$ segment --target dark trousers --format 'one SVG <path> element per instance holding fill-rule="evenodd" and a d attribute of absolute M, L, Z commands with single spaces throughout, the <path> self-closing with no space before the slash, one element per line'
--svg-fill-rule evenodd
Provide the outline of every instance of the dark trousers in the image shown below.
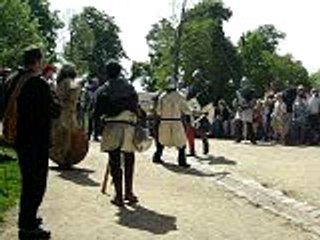
<path fill-rule="evenodd" d="M 254 143 L 256 141 L 255 139 L 255 135 L 253 127 L 253 123 L 249 122 L 244 123 L 246 124 L 246 128 L 247 130 L 246 134 L 247 140 L 249 140 Z"/>
<path fill-rule="evenodd" d="M 178 165 L 183 166 L 187 164 L 186 159 L 186 154 L 185 152 L 186 148 L 185 146 L 181 148 L 178 148 Z M 156 145 L 156 151 L 154 155 L 153 160 L 154 162 L 161 161 L 162 153 L 163 155 L 164 146 L 159 142 L 157 142 Z"/>
<path fill-rule="evenodd" d="M 206 130 L 204 129 L 199 129 L 199 134 L 203 144 L 203 154 L 208 154 L 209 152 L 209 144 Z"/>
<path fill-rule="evenodd" d="M 305 144 L 306 142 L 306 132 L 307 130 L 306 123 L 302 122 L 293 122 L 293 130 L 292 128 L 293 134 L 293 141 L 294 145 L 298 145 Z"/>
<path fill-rule="evenodd" d="M 236 119 L 234 122 L 234 136 L 236 141 L 239 142 L 243 139 L 243 134 L 242 130 L 243 126 L 242 125 L 242 121 L 240 119 Z"/>
<path fill-rule="evenodd" d="M 243 132 L 245 128 L 245 126 L 247 130 L 246 135 L 247 140 L 249 140 L 254 143 L 255 143 L 255 134 L 253 128 L 253 123 L 247 122 L 243 122 L 239 120 L 238 122 L 238 119 L 236 123 L 235 121 L 236 127 L 235 125 L 235 130 L 236 140 L 237 142 L 241 142 L 242 139 L 243 141 Z"/>
<path fill-rule="evenodd" d="M 308 117 L 307 131 L 306 138 L 307 138 L 306 141 L 310 144 L 318 144 L 319 140 L 320 130 L 319 126 L 320 122 L 320 118 L 319 114 L 310 114 Z"/>
<path fill-rule="evenodd" d="M 28 146 L 20 146 L 16 148 L 19 161 L 20 171 L 21 171 L 22 185 L 20 201 L 19 222 L 18 224 L 20 229 L 34 229 L 36 226 L 35 222 L 37 215 L 38 209 L 42 202 L 46 189 L 47 180 L 48 172 L 48 158 L 49 160 L 48 146 L 30 145 Z"/>
<path fill-rule="evenodd" d="M 124 169 L 125 191 L 125 195 L 128 196 L 133 194 L 133 179 L 134 171 L 135 157 L 134 153 L 122 153 L 118 148 L 117 150 L 109 152 L 109 162 L 110 166 L 111 174 L 115 188 L 116 195 L 117 197 L 122 198 L 123 194 L 123 172 L 121 162 L 121 154 L 123 154 L 124 158 Z"/>
<path fill-rule="evenodd" d="M 93 116 L 89 116 L 88 123 L 88 138 L 90 139 L 93 133 L 94 137 L 94 138 L 96 141 L 101 133 L 100 128 L 100 122 L 98 118 Z"/>

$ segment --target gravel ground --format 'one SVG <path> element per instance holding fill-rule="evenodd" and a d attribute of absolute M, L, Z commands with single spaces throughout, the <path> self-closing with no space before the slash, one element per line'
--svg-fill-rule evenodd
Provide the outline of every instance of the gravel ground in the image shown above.
<path fill-rule="evenodd" d="M 208 160 L 198 160 L 205 163 L 213 165 L 214 168 L 239 173 L 243 176 L 252 178 L 261 183 L 268 188 L 272 188 L 283 191 L 287 195 L 300 201 L 305 201 L 313 205 L 320 207 L 320 176 L 319 172 L 320 166 L 320 147 L 285 147 L 277 145 L 271 146 L 266 144 L 262 145 L 253 146 L 249 144 L 236 144 L 231 141 L 224 141 L 214 140 L 210 142 L 211 148 L 212 158 Z M 197 147 L 201 147 L 200 142 Z"/>
<path fill-rule="evenodd" d="M 160 239 L 231 240 L 316 240 L 311 235 L 289 224 L 284 220 L 260 209 L 255 207 L 225 191 L 208 180 L 211 176 L 195 170 L 184 170 L 177 167 L 175 162 L 172 158 L 173 150 L 169 150 L 164 157 L 167 163 L 163 166 L 155 165 L 150 162 L 151 151 L 137 156 L 136 177 L 136 192 L 142 202 L 138 206 L 119 209 L 109 204 L 110 197 L 100 194 L 100 185 L 107 159 L 104 154 L 99 153 L 99 148 L 98 144 L 92 144 L 89 156 L 75 171 L 67 172 L 50 171 L 48 190 L 41 211 L 47 225 L 52 231 L 54 240 L 85 240 L 128 239 L 141 240 Z M 236 145 L 226 142 L 213 143 L 215 155 L 222 155 L 236 161 L 236 165 L 218 164 L 216 170 L 228 168 L 234 172 L 236 168 L 245 174 L 249 174 L 250 164 L 254 164 L 253 169 L 258 166 L 257 159 L 262 155 L 267 154 L 269 148 L 258 147 L 254 148 L 244 145 Z M 11 240 L 16 239 L 15 217 L 11 216 L 4 233 L 0 239 L 5 240 Z M 276 148 L 270 156 L 278 156 L 288 154 L 295 155 L 286 150 Z M 276 162 L 273 158 L 268 164 L 264 163 L 265 169 L 269 165 L 268 171 L 276 170 L 281 172 L 278 168 L 270 166 Z M 246 162 L 244 158 L 250 156 L 250 152 L 257 152 L 255 159 L 252 155 Z M 259 162 L 268 161 L 268 156 L 262 156 Z M 113 193 L 109 185 L 108 193 Z M 261 171 L 255 170 L 253 176 Z M 281 171 L 285 172 L 289 164 Z M 264 181 L 268 182 L 266 178 L 261 176 Z M 231 146 L 235 151 L 228 150 Z M 247 154 L 242 157 L 242 151 Z M 295 172 L 301 172 L 298 167 Z M 277 173 L 274 177 L 283 175 Z M 296 157 L 294 161 L 300 161 Z M 261 166 L 261 170 L 266 171 Z M 236 151 L 240 151 L 237 155 Z"/>

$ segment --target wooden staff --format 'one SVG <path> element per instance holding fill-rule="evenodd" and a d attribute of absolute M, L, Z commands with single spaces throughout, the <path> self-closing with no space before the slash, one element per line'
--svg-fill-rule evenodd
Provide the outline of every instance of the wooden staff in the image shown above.
<path fill-rule="evenodd" d="M 108 164 L 107 164 L 105 173 L 104 178 L 102 183 L 102 187 L 101 190 L 102 194 L 106 194 L 107 190 L 108 178 L 109 178 L 110 170 L 110 164 L 108 160 Z"/>

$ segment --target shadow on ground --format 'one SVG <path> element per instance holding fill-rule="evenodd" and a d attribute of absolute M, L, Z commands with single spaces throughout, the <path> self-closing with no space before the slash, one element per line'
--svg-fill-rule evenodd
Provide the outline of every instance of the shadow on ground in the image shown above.
<path fill-rule="evenodd" d="M 207 173 L 203 172 L 193 168 L 186 169 L 174 164 L 170 163 L 163 163 L 162 166 L 166 169 L 173 172 L 180 174 L 190 175 L 200 177 L 217 177 L 221 176 L 222 177 L 226 176 L 230 174 L 229 172 L 225 172 Z"/>
<path fill-rule="evenodd" d="M 67 181 L 70 181 L 76 184 L 83 186 L 97 187 L 101 184 L 95 181 L 90 178 L 90 174 L 94 173 L 95 171 L 89 169 L 79 168 L 73 168 L 69 170 L 62 170 L 57 167 L 52 167 L 49 169 L 59 172 L 58 178 L 59 177 Z"/>
<path fill-rule="evenodd" d="M 237 162 L 232 160 L 229 160 L 222 156 L 217 157 L 211 156 L 213 155 L 210 155 L 203 157 L 198 156 L 195 158 L 202 162 L 206 163 L 210 165 L 237 165 Z"/>
<path fill-rule="evenodd" d="M 177 231 L 176 221 L 176 217 L 167 215 L 160 214 L 154 211 L 138 205 L 131 208 L 120 208 L 117 214 L 119 218 L 118 223 L 123 226 L 134 229 L 137 229 L 155 234 L 156 235 L 164 235 L 172 231 Z"/>

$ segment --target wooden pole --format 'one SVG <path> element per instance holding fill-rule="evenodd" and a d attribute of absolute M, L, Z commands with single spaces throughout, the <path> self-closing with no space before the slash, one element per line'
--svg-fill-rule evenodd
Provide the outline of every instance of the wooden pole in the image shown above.
<path fill-rule="evenodd" d="M 105 174 L 103 179 L 102 186 L 101 190 L 102 194 L 106 194 L 107 190 L 108 179 L 110 174 L 110 165 L 109 160 L 106 167 L 106 169 Z"/>
<path fill-rule="evenodd" d="M 182 6 L 180 21 L 179 25 L 178 26 L 175 42 L 174 51 L 174 57 L 173 76 L 177 83 L 178 81 L 179 73 L 180 59 L 181 43 L 181 39 L 182 37 L 184 24 L 187 0 L 184 0 Z"/>

